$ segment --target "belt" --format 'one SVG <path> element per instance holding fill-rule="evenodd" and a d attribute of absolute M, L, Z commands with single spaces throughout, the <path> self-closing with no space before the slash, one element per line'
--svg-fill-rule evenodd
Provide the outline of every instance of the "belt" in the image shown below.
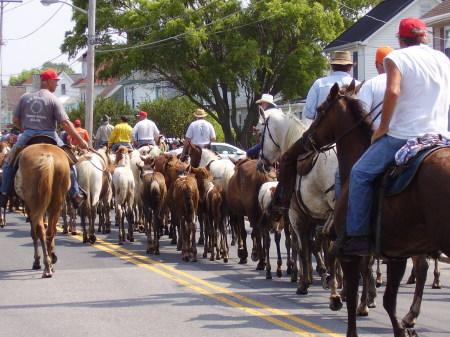
<path fill-rule="evenodd" d="M 209 144 L 200 145 L 194 144 L 195 145 L 199 147 L 204 149 L 208 149 L 209 148 Z"/>

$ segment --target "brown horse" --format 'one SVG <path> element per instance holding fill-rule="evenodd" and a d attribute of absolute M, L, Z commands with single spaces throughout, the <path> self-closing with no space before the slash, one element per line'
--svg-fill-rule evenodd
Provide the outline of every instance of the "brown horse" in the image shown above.
<path fill-rule="evenodd" d="M 47 278 L 51 277 L 53 265 L 57 260 L 55 249 L 54 239 L 56 232 L 56 226 L 65 197 L 70 186 L 70 174 L 69 161 L 64 151 L 57 146 L 45 144 L 28 145 L 19 155 L 18 160 L 19 167 L 15 179 L 15 189 L 20 198 L 24 201 L 27 213 L 29 215 L 31 227 L 31 235 L 33 240 L 35 253 L 34 258 L 33 269 L 41 269 L 38 239 L 41 243 L 43 252 L 44 271 L 42 277 Z M 43 216 L 48 211 L 48 226 L 46 230 L 44 227 Z"/>
<path fill-rule="evenodd" d="M 449 251 L 450 230 L 448 201 L 450 197 L 450 149 L 444 148 L 434 152 L 423 161 L 416 175 L 406 189 L 401 193 L 383 198 L 383 207 L 381 211 L 381 235 L 378 243 L 381 249 L 381 256 L 387 257 L 387 281 L 383 304 L 391 320 L 395 337 L 417 335 L 414 329 L 409 329 L 407 321 L 399 322 L 396 315 L 396 300 L 400 283 L 405 271 L 407 258 L 416 255 L 427 255 L 439 249 L 448 255 Z M 360 101 L 354 97 L 355 87 L 353 82 L 347 89 L 340 89 L 337 83 L 333 86 L 327 99 L 318 109 L 317 118 L 303 136 L 304 148 L 319 151 L 331 144 L 336 143 L 341 178 L 347 181 L 352 166 L 370 144 L 371 132 L 370 121 L 365 119 L 366 113 L 361 107 Z M 356 319 L 357 292 L 361 257 L 343 257 L 341 261 L 347 289 L 348 327 L 347 336 L 357 336 Z M 347 207 L 348 189 L 344 188 L 337 202 L 335 213 L 335 227 L 338 237 L 344 236 Z M 426 278 L 428 264 L 424 258 L 416 271 Z M 417 298 L 411 307 L 420 307 L 420 301 L 423 290 L 415 288 Z"/>

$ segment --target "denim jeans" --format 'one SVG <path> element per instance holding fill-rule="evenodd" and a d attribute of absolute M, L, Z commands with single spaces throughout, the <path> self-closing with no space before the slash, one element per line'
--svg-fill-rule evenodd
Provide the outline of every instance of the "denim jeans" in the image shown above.
<path fill-rule="evenodd" d="M 386 169 L 395 163 L 395 153 L 406 143 L 406 139 L 400 139 L 385 135 L 370 146 L 363 155 L 352 168 L 350 179 L 348 209 L 346 226 L 347 236 L 366 236 L 371 234 L 371 229 L 370 225 L 372 216 L 373 194 L 373 184 L 376 179 L 384 173 Z"/>
<path fill-rule="evenodd" d="M 131 149 L 132 149 L 132 147 L 130 143 L 128 142 L 117 142 L 119 143 L 114 143 L 111 148 L 111 152 L 112 151 L 116 152 L 120 145 L 121 146 L 125 146 Z"/>
<path fill-rule="evenodd" d="M 35 130 L 27 129 L 22 133 L 20 134 L 16 143 L 12 148 L 9 157 L 10 159 L 16 150 L 17 146 L 21 146 L 25 145 L 31 137 L 38 135 L 46 135 L 50 136 L 56 140 L 58 146 L 62 146 L 64 144 L 55 131 Z M 3 168 L 2 184 L 1 189 L 2 194 L 8 194 L 12 192 L 14 185 L 14 168 L 10 164 L 8 159 Z M 71 186 L 69 190 L 69 195 L 72 196 L 79 192 L 79 188 L 76 176 L 77 176 L 76 169 L 74 165 L 70 165 L 70 170 Z"/>
<path fill-rule="evenodd" d="M 155 141 L 153 140 L 139 140 L 138 143 L 138 148 L 141 148 L 144 144 L 148 144 L 155 145 Z"/>
<path fill-rule="evenodd" d="M 247 157 L 254 159 L 257 159 L 259 157 L 259 153 L 261 150 L 261 144 L 259 143 L 248 149 L 246 153 Z"/>
<path fill-rule="evenodd" d="M 100 141 L 98 145 L 96 146 L 95 150 L 98 150 L 103 147 L 108 145 L 108 141 Z"/>

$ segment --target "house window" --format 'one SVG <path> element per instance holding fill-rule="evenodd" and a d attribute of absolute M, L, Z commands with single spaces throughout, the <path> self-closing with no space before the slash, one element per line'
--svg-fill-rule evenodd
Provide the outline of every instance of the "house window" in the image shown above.
<path fill-rule="evenodd" d="M 66 95 L 66 85 L 65 84 L 61 84 L 61 93 L 62 95 Z"/>
<path fill-rule="evenodd" d="M 353 52 L 353 62 L 357 64 L 353 67 L 353 79 L 354 77 L 357 81 L 358 79 L 358 51 L 354 51 L 356 52 Z"/>
<path fill-rule="evenodd" d="M 238 115 L 238 126 L 240 126 L 241 128 L 242 124 L 242 115 L 240 112 Z"/>
<path fill-rule="evenodd" d="M 158 85 L 156 85 L 155 88 L 155 99 L 158 99 L 160 95 L 160 91 L 161 87 Z"/>

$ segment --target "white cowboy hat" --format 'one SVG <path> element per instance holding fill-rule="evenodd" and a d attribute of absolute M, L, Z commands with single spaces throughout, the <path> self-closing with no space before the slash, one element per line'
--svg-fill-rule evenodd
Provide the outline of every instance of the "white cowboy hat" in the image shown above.
<path fill-rule="evenodd" d="M 256 102 L 257 104 L 265 102 L 265 103 L 274 104 L 273 97 L 272 95 L 268 94 L 263 94 L 261 98 L 262 99 L 257 100 Z"/>
<path fill-rule="evenodd" d="M 202 118 L 207 116 L 207 114 L 204 109 L 197 109 L 195 113 L 193 114 L 198 118 Z"/>

